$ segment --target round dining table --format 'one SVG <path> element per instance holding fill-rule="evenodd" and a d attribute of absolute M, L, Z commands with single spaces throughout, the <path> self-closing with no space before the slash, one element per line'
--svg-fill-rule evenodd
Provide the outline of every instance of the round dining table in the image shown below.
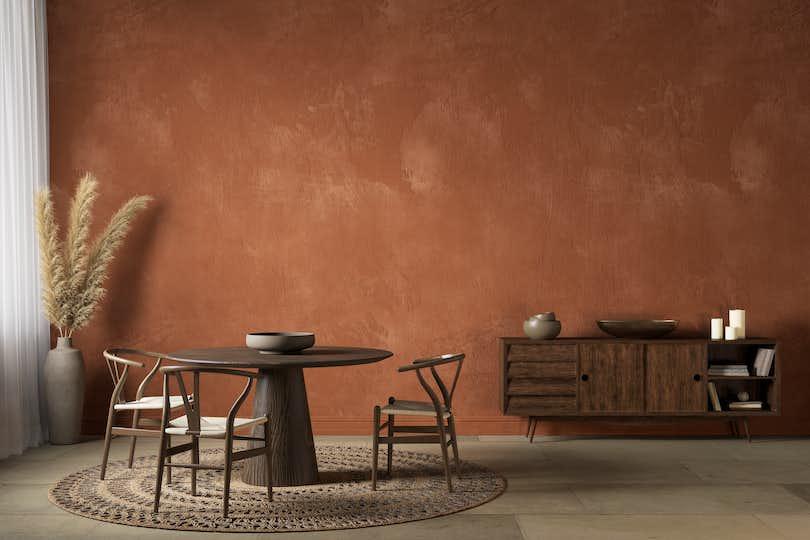
<path fill-rule="evenodd" d="M 260 376 L 256 384 L 254 402 L 254 414 L 269 414 L 271 430 L 272 468 L 273 486 L 294 486 L 318 483 L 319 478 L 303 369 L 335 367 L 374 363 L 392 356 L 392 352 L 380 349 L 349 347 L 314 347 L 292 354 L 269 354 L 245 347 L 189 349 L 171 353 L 165 357 L 178 362 L 233 368 L 257 368 Z M 264 485 L 266 481 L 266 461 L 262 456 L 246 459 L 241 480 L 254 485 Z M 263 425 L 254 428 L 254 436 L 262 436 Z M 250 442 L 251 446 L 260 444 Z"/>

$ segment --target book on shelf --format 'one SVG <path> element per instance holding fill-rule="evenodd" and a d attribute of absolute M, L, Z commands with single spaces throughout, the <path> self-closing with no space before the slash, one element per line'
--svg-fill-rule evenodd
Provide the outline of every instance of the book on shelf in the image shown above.
<path fill-rule="evenodd" d="M 757 376 L 769 376 L 773 362 L 775 351 L 774 349 L 766 348 L 759 348 L 754 363 L 754 371 Z"/>
<path fill-rule="evenodd" d="M 733 402 L 729 403 L 729 410 L 762 410 L 764 404 L 760 401 L 745 401 L 743 402 Z"/>
<path fill-rule="evenodd" d="M 707 389 L 712 405 L 714 411 L 722 411 L 722 409 L 715 383 L 713 382 L 708 382 Z"/>
<path fill-rule="evenodd" d="M 747 365 L 743 364 L 732 364 L 728 365 L 713 365 L 709 366 L 708 373 L 709 375 L 720 376 L 749 376 L 749 371 Z"/>
<path fill-rule="evenodd" d="M 759 376 L 762 369 L 762 365 L 764 360 L 767 356 L 768 352 L 767 353 L 768 349 L 763 348 L 759 348 L 756 355 L 755 360 L 753 365 L 755 374 Z"/>

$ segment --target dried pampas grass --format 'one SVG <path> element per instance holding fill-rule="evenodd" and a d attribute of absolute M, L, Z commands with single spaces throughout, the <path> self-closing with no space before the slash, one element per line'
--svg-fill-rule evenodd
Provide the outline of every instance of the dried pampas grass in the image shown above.
<path fill-rule="evenodd" d="M 68 228 L 64 244 L 59 239 L 59 229 L 54 216 L 53 204 L 50 191 L 46 189 L 39 192 L 36 198 L 36 215 L 39 240 L 44 309 L 48 320 L 58 328 L 61 336 L 71 337 L 74 331 L 87 325 L 105 293 L 103 286 L 109 265 L 139 212 L 146 207 L 151 198 L 147 196 L 136 196 L 125 203 L 114 215 L 105 229 L 91 245 L 88 240 L 92 219 L 92 208 L 97 196 L 98 182 L 92 174 L 87 174 L 80 179 L 72 201 L 68 218 Z"/>
<path fill-rule="evenodd" d="M 43 287 L 42 296 L 46 316 L 51 323 L 60 328 L 60 335 L 63 327 L 67 326 L 67 300 L 68 284 L 65 274 L 65 263 L 62 253 L 62 247 L 59 238 L 59 229 L 54 216 L 53 203 L 48 189 L 38 192 L 36 199 L 36 215 L 40 249 L 40 264 Z"/>

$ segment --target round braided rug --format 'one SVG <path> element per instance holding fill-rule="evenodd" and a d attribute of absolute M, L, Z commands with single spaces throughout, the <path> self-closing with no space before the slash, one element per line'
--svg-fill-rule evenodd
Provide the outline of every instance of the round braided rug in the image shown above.
<path fill-rule="evenodd" d="M 62 478 L 49 492 L 50 502 L 65 510 L 92 519 L 133 526 L 181 530 L 244 532 L 279 532 L 348 529 L 392 524 L 428 519 L 469 509 L 494 499 L 504 491 L 506 483 L 503 478 L 482 466 L 462 461 L 462 477 L 453 475 L 453 493 L 447 491 L 441 458 L 436 455 L 394 449 L 392 479 L 384 474 L 385 450 L 381 449 L 379 462 L 384 467 L 375 492 L 370 489 L 371 448 L 345 445 L 324 445 L 316 447 L 321 480 L 319 484 L 294 487 L 274 487 L 274 502 L 268 502 L 265 487 L 248 485 L 239 480 L 240 463 L 235 464 L 231 489 L 229 518 L 222 518 L 223 473 L 219 471 L 198 470 L 197 497 L 190 493 L 190 469 L 174 469 L 172 484 L 163 484 L 159 514 L 152 512 L 155 486 L 156 455 L 137 458 L 132 469 L 127 469 L 125 461 L 109 462 L 105 481 L 99 480 L 100 466 L 88 468 Z M 223 464 L 224 452 L 218 449 L 201 450 L 201 462 Z M 173 457 L 176 462 L 184 462 L 183 455 Z"/>

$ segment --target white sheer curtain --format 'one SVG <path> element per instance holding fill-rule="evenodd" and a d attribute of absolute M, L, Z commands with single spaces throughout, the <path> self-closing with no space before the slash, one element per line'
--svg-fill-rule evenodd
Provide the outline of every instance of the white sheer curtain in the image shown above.
<path fill-rule="evenodd" d="M 0 459 L 41 443 L 45 435 L 40 410 L 39 374 L 49 345 L 49 330 L 40 306 L 39 275 L 33 204 L 34 192 L 48 182 L 48 130 L 46 14 L 44 0 L 0 0 Z"/>

